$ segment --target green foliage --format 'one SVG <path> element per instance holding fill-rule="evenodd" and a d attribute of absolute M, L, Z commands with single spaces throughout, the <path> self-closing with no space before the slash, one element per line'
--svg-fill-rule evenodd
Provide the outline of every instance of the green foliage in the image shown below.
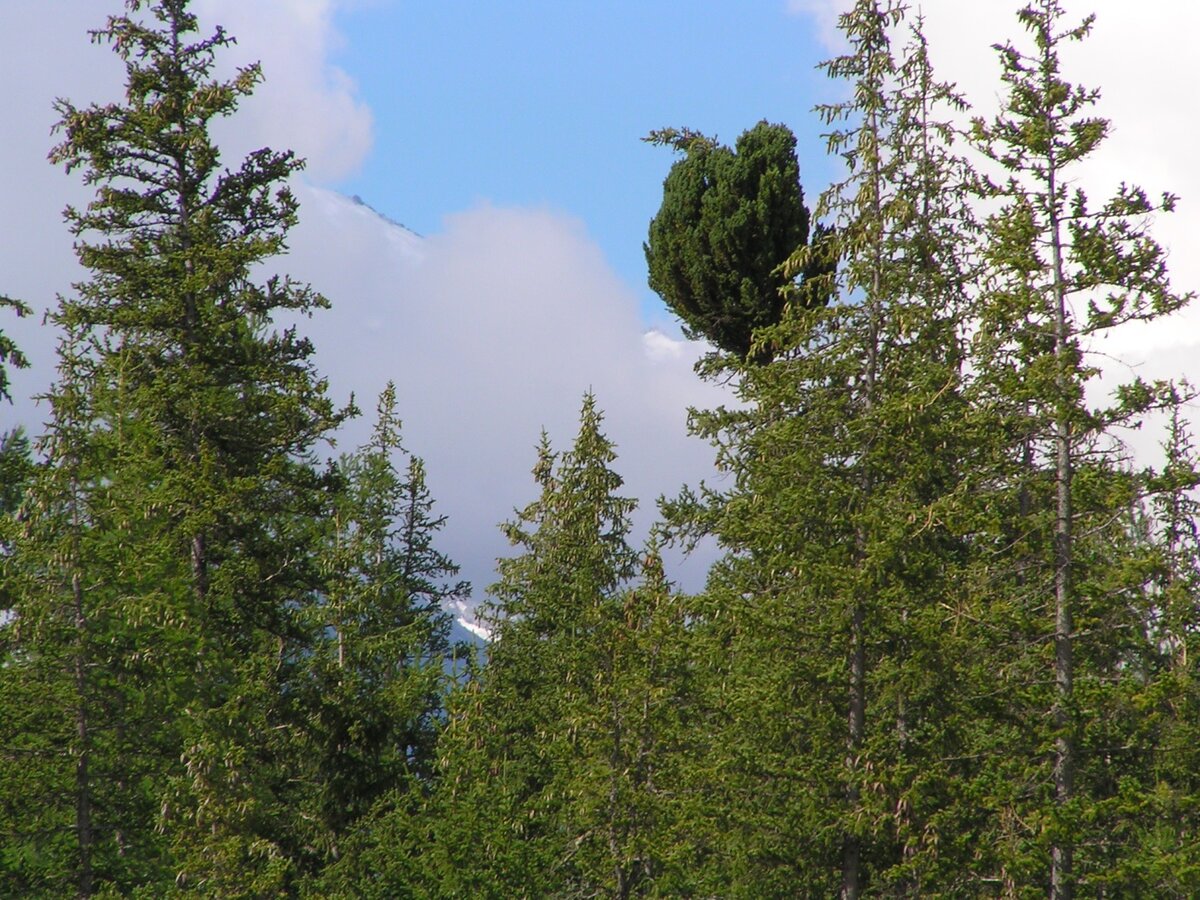
<path fill-rule="evenodd" d="M 335 494 L 323 562 L 327 570 L 325 600 L 312 609 L 324 638 L 310 660 L 312 674 L 308 739 L 311 743 L 298 765 L 312 773 L 303 781 L 314 786 L 313 806 L 312 820 L 318 829 L 311 840 L 326 857 L 313 862 L 315 867 L 338 861 L 320 882 L 325 892 L 345 885 L 347 876 L 361 877 L 361 857 L 370 847 L 343 847 L 360 825 L 369 832 L 380 819 L 402 815 L 427 792 L 434 769 L 436 741 L 441 722 L 449 621 L 442 601 L 470 593 L 468 584 L 452 581 L 459 568 L 433 546 L 446 519 L 433 515 L 422 460 L 410 456 L 405 470 L 396 469 L 394 456 L 402 451 L 394 388 L 390 383 L 379 399 L 377 422 L 370 443 L 337 463 L 341 489 Z"/>
<path fill-rule="evenodd" d="M 494 633 L 486 666 L 454 699 L 443 747 L 436 825 L 442 861 L 436 874 L 439 896 L 571 895 L 627 897 L 685 883 L 678 832 L 673 830 L 678 743 L 686 707 L 680 695 L 682 610 L 666 583 L 653 547 L 642 564 L 644 583 L 637 588 L 627 586 L 640 566 L 627 538 L 633 501 L 617 496 L 622 479 L 610 468 L 615 450 L 600 430 L 601 417 L 590 394 L 584 402 L 579 433 L 571 451 L 557 458 L 543 437 L 534 474 L 542 493 L 504 529 L 523 553 L 500 562 L 501 580 L 493 588 Z"/>
<path fill-rule="evenodd" d="M 500 561 L 501 580 L 492 587 L 494 624 L 488 664 L 452 707 L 442 768 L 447 811 L 452 819 L 466 819 L 468 810 L 479 810 L 472 823 L 453 822 L 458 835 L 441 849 L 449 855 L 443 892 L 548 894 L 574 879 L 567 817 L 572 811 L 563 784 L 578 734 L 570 715 L 584 703 L 595 667 L 594 630 L 602 609 L 614 603 L 621 585 L 632 575 L 636 556 L 626 542 L 634 502 L 614 495 L 622 480 L 609 466 L 616 454 L 599 429 L 600 416 L 590 395 L 585 400 L 579 433 L 572 451 L 557 460 L 544 434 L 533 473 L 541 495 L 503 527 L 511 542 L 524 550 L 521 555 Z"/>
<path fill-rule="evenodd" d="M 22 352 L 12 340 L 0 330 L 0 398 L 6 398 L 10 400 L 8 372 L 6 367 L 28 368 L 28 361 Z M 0 295 L 0 308 L 10 308 L 19 316 L 29 315 L 30 309 L 26 303 Z"/>
<path fill-rule="evenodd" d="M 23 428 L 17 427 L 0 436 L 0 513 L 11 516 L 17 513 L 30 479 L 35 471 L 31 444 Z"/>
<path fill-rule="evenodd" d="M 292 330 L 273 331 L 270 317 L 283 310 L 306 312 L 326 304 L 307 287 L 277 276 L 256 282 L 261 265 L 282 250 L 297 207 L 285 181 L 301 165 L 289 154 L 259 149 L 233 170 L 224 167 L 209 132 L 213 122 L 231 114 L 260 78 L 253 66 L 226 82 L 210 77 L 216 54 L 232 41 L 223 31 L 191 42 L 197 23 L 184 0 L 133 1 L 94 36 L 112 45 L 127 71 L 124 101 L 81 108 L 59 100 L 61 142 L 50 155 L 97 189 L 91 204 L 66 213 L 87 278 L 52 318 L 70 337 L 62 349 L 44 470 L 34 486 L 29 519 L 14 561 L 25 584 L 15 610 L 22 663 L 17 677 L 59 682 L 62 714 L 33 732 L 73 763 L 39 774 L 44 809 L 74 810 L 74 825 L 58 843 L 68 857 L 53 864 L 81 893 L 176 885 L 220 896 L 260 895 L 286 889 L 305 855 L 303 811 L 290 805 L 295 761 L 307 718 L 299 683 L 317 638 L 304 612 L 322 588 L 314 526 L 325 509 L 330 484 L 311 459 L 314 448 L 346 414 L 335 410 L 310 362 L 312 346 Z"/>
<path fill-rule="evenodd" d="M 897 59 L 890 45 L 902 8 L 863 0 L 840 20 L 852 49 L 826 66 L 831 75 L 852 80 L 851 101 L 822 110 L 828 123 L 847 123 L 829 141 L 851 163 L 847 179 L 823 195 L 817 210 L 834 228 L 823 248 L 798 248 L 787 268 L 802 272 L 823 253 L 836 252 L 839 270 L 825 279 L 834 296 L 828 307 L 791 307 L 778 325 L 757 335 L 777 351 L 769 365 L 735 366 L 740 405 L 694 416 L 696 427 L 719 447 L 718 462 L 736 481 L 724 495 L 710 496 L 702 516 L 728 550 L 693 611 L 698 642 L 717 669 L 709 702 L 720 730 L 714 738 L 713 813 L 722 823 L 707 890 L 783 897 L 801 883 L 813 896 L 920 893 L 968 871 L 971 822 L 961 797 L 967 767 L 957 760 L 970 722 L 969 698 L 962 689 L 974 628 L 949 625 L 968 550 L 953 521 L 960 516 L 963 467 L 976 451 L 963 400 L 962 325 L 972 262 L 964 245 L 976 226 L 960 201 L 965 167 L 948 146 L 949 129 L 933 117 L 958 99 L 933 79 L 919 32 Z"/>
<path fill-rule="evenodd" d="M 116 549 L 129 530 L 115 514 L 101 456 L 87 425 L 92 402 L 79 377 L 94 371 L 81 353 L 79 335 L 69 331 L 60 348 L 60 385 L 51 394 L 52 418 L 40 444 L 46 460 L 28 474 L 18 522 L 9 521 L 5 582 L 13 604 L 5 630 L 0 690 L 4 715 L 0 717 L 0 781 L 5 799 L 3 892 L 41 896 L 90 895 L 99 884 L 134 884 L 162 874 L 163 842 L 147 826 L 155 813 L 150 789 L 156 776 L 162 726 L 145 728 L 154 708 L 132 674 L 154 662 L 139 621 L 122 619 L 120 588 L 106 577 Z"/>
<path fill-rule="evenodd" d="M 1022 717 L 1039 725 L 1001 765 L 1010 781 L 1026 784 L 1025 798 L 1013 797 L 999 818 L 1026 823 L 1020 845 L 1001 865 L 1027 874 L 1047 871 L 1051 897 L 1070 897 L 1078 889 L 1101 884 L 1135 852 L 1136 842 L 1112 834 L 1121 821 L 1109 815 L 1122 791 L 1140 777 L 1150 748 L 1145 736 L 1125 730 L 1130 706 L 1137 706 L 1148 648 L 1138 639 L 1150 614 L 1128 512 L 1136 497 L 1132 476 L 1111 463 L 1115 426 L 1134 426 L 1155 406 L 1171 402 L 1169 386 L 1135 383 L 1117 390 L 1110 406 L 1097 409 L 1088 404 L 1087 386 L 1099 373 L 1084 351 L 1097 336 L 1128 323 L 1170 314 L 1190 299 L 1171 290 L 1162 249 L 1148 233 L 1146 216 L 1173 205 L 1169 196 L 1155 206 L 1141 189 L 1123 184 L 1103 207 L 1093 210 L 1084 192 L 1071 186 L 1075 166 L 1098 151 L 1110 126 L 1090 113 L 1099 92 L 1072 84 L 1061 75 L 1061 50 L 1088 35 L 1093 19 L 1065 26 L 1063 8 L 1054 0 L 1041 0 L 1017 14 L 1032 39 L 1032 49 L 998 46 L 1006 94 L 1003 111 L 993 123 L 973 122 L 973 141 L 999 169 L 998 180 L 982 182 L 983 197 L 999 206 L 986 225 L 987 282 L 974 339 L 975 376 L 970 398 L 977 408 L 997 410 L 1010 439 L 989 479 L 1013 490 L 1012 530 L 1021 536 L 1013 551 L 992 562 L 988 580 L 1007 580 L 1025 632 L 1014 651 L 1032 657 L 1021 679 Z M 1055 675 L 1051 686 L 1042 674 L 1048 664 Z M 1023 761 L 1019 773 L 1009 767 L 1013 758 Z"/>
<path fill-rule="evenodd" d="M 693 732 L 696 706 L 683 598 L 673 592 L 665 576 L 657 545 L 652 541 L 641 562 L 641 584 L 622 591 L 615 602 L 604 607 L 594 626 L 595 667 L 585 700 L 570 711 L 566 724 L 573 732 L 572 757 L 564 771 L 564 793 L 571 803 L 572 867 L 577 873 L 577 893 L 616 897 L 677 895 L 693 889 L 697 822 L 688 821 L 690 756 L 702 745 Z"/>
<path fill-rule="evenodd" d="M 674 163 L 664 183 L 662 207 L 651 222 L 645 252 L 649 269 L 649 285 L 685 323 L 691 334 L 707 338 L 719 348 L 744 358 L 750 355 L 755 329 L 778 323 L 795 282 L 781 272 L 781 264 L 809 239 L 809 211 L 804 204 L 795 149 L 795 137 L 786 126 L 761 122 L 740 136 L 733 150 L 695 132 L 669 129 L 652 133 L 648 141 L 669 145 L 685 155 Z M 806 274 L 818 274 L 826 268 L 815 263 Z M 817 296 L 804 295 L 810 305 Z"/>
<path fill-rule="evenodd" d="M 1175 312 L 1191 298 L 1173 291 L 1149 219 L 1175 203 L 1124 183 L 1099 207 L 1073 185 L 1077 166 L 1101 148 L 1109 125 L 1090 111 L 1099 96 L 1064 79 L 1060 51 L 1087 36 L 1092 19 L 1067 27 L 1057 0 L 1039 0 L 1018 13 L 1032 46 L 998 45 L 1006 94 L 1001 116 L 970 128 L 979 166 L 961 155 L 964 101 L 934 77 L 921 25 L 899 0 L 860 0 L 839 20 L 849 48 L 823 68 L 849 85 L 846 101 L 817 108 L 847 174 L 820 197 L 811 244 L 791 131 L 762 122 L 729 148 L 688 130 L 650 136 L 679 150 L 646 249 L 652 285 L 693 331 L 719 346 L 702 371 L 734 386 L 737 403 L 692 415 L 694 430 L 713 441 L 724 481 L 663 503 L 663 534 L 689 545 L 713 535 L 724 549 L 701 596 L 680 596 L 666 579 L 657 535 L 640 554 L 630 543 L 631 512 L 594 397 L 585 396 L 573 447 L 557 455 L 543 434 L 533 471 L 539 496 L 502 527 L 514 546 L 486 605 L 494 640 L 459 673 L 448 668 L 446 600 L 468 593 L 445 554 L 422 460 L 405 452 L 393 385 L 383 392 L 369 443 L 324 466 L 316 450 L 351 410 L 335 410 L 312 364 L 310 343 L 271 319 L 326 305 L 308 286 L 259 274 L 284 249 L 297 206 L 285 183 L 301 163 L 266 149 L 227 169 L 209 132 L 260 80 L 253 65 L 224 82 L 211 73 L 228 35 L 198 38 L 187 0 L 132 0 L 97 33 L 126 64 L 125 99 L 80 110 L 60 100 L 62 142 L 51 155 L 97 189 L 92 203 L 66 213 L 88 276 L 52 317 L 64 334 L 37 460 L 20 430 L 0 437 L 0 896 L 622 897 L 643 896 L 1192 896 L 1200 892 L 1200 690 L 1196 676 L 1200 574 L 1200 466 L 1182 410 L 1191 388 L 1135 380 L 1098 401 L 1089 346 L 1109 329 Z M 1134 471 L 1115 429 L 1142 425 L 1166 410 L 1165 466 Z M 0 333 L 0 375 L 24 359 Z"/>

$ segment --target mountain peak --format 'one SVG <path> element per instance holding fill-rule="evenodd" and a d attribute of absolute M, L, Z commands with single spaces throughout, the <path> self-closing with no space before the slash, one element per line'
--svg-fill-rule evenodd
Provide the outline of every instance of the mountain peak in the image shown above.
<path fill-rule="evenodd" d="M 420 238 L 424 237 L 422 235 L 400 222 L 380 211 L 367 202 L 359 194 L 354 194 L 347 197 L 351 202 L 368 210 L 382 220 L 391 225 L 397 227 L 414 236 Z"/>

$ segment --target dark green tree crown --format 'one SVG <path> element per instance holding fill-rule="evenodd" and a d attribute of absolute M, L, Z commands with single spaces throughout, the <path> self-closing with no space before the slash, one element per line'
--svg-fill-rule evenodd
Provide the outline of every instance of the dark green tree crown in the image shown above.
<path fill-rule="evenodd" d="M 684 154 L 671 168 L 664 182 L 662 207 L 650 224 L 648 243 L 644 245 L 649 271 L 649 284 L 682 320 L 690 334 L 706 338 L 722 349 L 746 358 L 750 353 L 754 330 L 778 322 L 787 301 L 786 288 L 795 283 L 779 268 L 798 247 L 808 244 L 810 212 L 804 203 L 793 133 L 785 126 L 762 121 L 742 134 L 732 149 L 693 131 L 669 129 L 654 132 L 646 139 L 653 143 L 667 144 Z"/>

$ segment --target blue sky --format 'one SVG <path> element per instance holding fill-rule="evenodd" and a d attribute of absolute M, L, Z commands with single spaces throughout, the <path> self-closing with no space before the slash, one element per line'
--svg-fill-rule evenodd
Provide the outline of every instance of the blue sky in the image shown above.
<path fill-rule="evenodd" d="M 333 59 L 358 85 L 360 98 L 374 111 L 374 144 L 359 173 L 337 184 L 420 233 L 436 232 L 444 215 L 485 201 L 500 206 L 545 206 L 581 218 L 620 277 L 638 291 L 648 320 L 661 318 L 661 305 L 646 285 L 642 240 L 661 197 L 661 184 L 674 155 L 639 140 L 654 128 L 685 125 L 730 142 L 760 119 L 787 123 L 798 135 L 805 194 L 814 201 L 831 172 L 811 107 L 830 98 L 837 87 L 813 67 L 828 54 L 807 17 L 789 14 L 781 0 L 682 3 L 653 0 L 589 3 L 561 0 L 407 2 L 396 0 L 343 10 L 335 20 L 345 42 Z"/>

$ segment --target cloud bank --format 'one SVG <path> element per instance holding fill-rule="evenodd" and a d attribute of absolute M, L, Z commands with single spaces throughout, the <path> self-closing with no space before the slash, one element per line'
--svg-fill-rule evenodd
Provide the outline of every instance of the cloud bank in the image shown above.
<path fill-rule="evenodd" d="M 122 8 L 119 0 L 56 0 L 52 2 L 4 2 L 0 47 L 0 114 L 7 126 L 0 146 L 0 292 L 25 299 L 40 312 L 34 317 L 0 326 L 18 339 L 32 357 L 34 370 L 14 375 L 14 396 L 44 389 L 53 363 L 53 341 L 39 331 L 41 315 L 80 276 L 61 214 L 65 205 L 85 205 L 92 195 L 77 178 L 47 164 L 46 155 L 57 139 L 50 131 L 60 116 L 53 109 L 55 98 L 67 98 L 78 107 L 119 98 L 123 91 L 123 69 L 109 47 L 91 43 L 87 31 L 103 26 L 107 15 Z M 226 162 L 232 165 L 247 152 L 263 146 L 289 147 L 308 160 L 308 178 L 331 179 L 354 170 L 371 147 L 371 113 L 356 97 L 354 86 L 329 59 L 340 43 L 332 21 L 335 0 L 199 0 L 193 6 L 206 33 L 215 21 L 222 21 L 239 42 L 219 63 L 227 75 L 237 66 L 261 60 L 268 79 L 235 117 L 216 126 Z M 26 422 L 31 414 L 21 406 L 17 411 Z"/>
<path fill-rule="evenodd" d="M 306 214 L 297 230 L 286 269 L 327 291 L 334 306 L 311 323 L 320 366 L 338 396 L 356 390 L 363 410 L 373 410 L 374 398 L 388 380 L 395 380 L 408 449 L 427 458 L 431 489 L 453 524 L 447 531 L 448 551 L 470 565 L 472 579 L 486 587 L 493 559 L 509 552 L 496 524 L 536 496 L 530 472 L 535 460 L 534 448 L 544 427 L 559 451 L 571 447 L 583 392 L 591 390 L 606 413 L 606 432 L 618 446 L 617 470 L 626 478 L 626 493 L 644 500 L 638 519 L 642 535 L 653 515 L 653 498 L 712 475 L 712 448 L 686 436 L 687 405 L 708 406 L 724 399 L 718 389 L 700 382 L 691 371 L 700 347 L 656 333 L 644 334 L 635 294 L 619 281 L 579 221 L 548 210 L 481 207 L 447 217 L 442 231 L 423 240 L 381 220 L 370 211 L 330 191 L 305 186 L 300 193 Z M 694 588 L 702 582 L 702 570 L 682 573 Z M 361 437 L 370 423 L 365 420 L 349 431 Z"/>
<path fill-rule="evenodd" d="M 370 150 L 372 141 L 372 111 L 358 98 L 354 81 L 331 60 L 343 42 L 333 23 L 335 10 L 346 3 L 324 0 L 196 0 L 194 10 L 202 22 L 220 22 L 239 42 L 221 61 L 226 70 L 259 61 L 266 80 L 245 103 L 225 145 L 236 156 L 265 145 L 292 148 L 307 161 L 307 174 L 317 182 L 330 182 L 354 173 Z"/>
<path fill-rule="evenodd" d="M 698 349 L 664 334 L 645 334 L 634 293 L 615 276 L 580 222 L 553 210 L 480 206 L 448 216 L 439 232 L 421 240 L 318 184 L 351 172 L 371 149 L 371 114 L 334 60 L 340 43 L 333 20 L 340 0 L 195 0 L 203 22 L 222 21 L 240 41 L 226 66 L 261 60 L 268 80 L 219 135 L 229 161 L 258 146 L 291 147 L 310 164 L 297 189 L 303 207 L 291 254 L 274 267 L 309 281 L 331 299 L 334 308 L 306 323 L 337 398 L 353 392 L 368 413 L 386 380 L 397 382 L 408 448 L 427 459 L 432 489 L 442 511 L 451 516 L 445 546 L 480 588 L 490 582 L 494 557 L 509 552 L 495 525 L 533 497 L 533 448 L 544 426 L 560 450 L 570 446 L 582 393 L 591 388 L 605 410 L 629 493 L 644 501 L 639 521 L 644 530 L 654 496 L 711 475 L 711 449 L 683 434 L 686 406 L 710 406 L 727 398 L 690 372 Z M 89 191 L 46 163 L 56 95 L 80 104 L 119 97 L 122 72 L 108 48 L 90 45 L 85 32 L 120 4 L 78 0 L 7 4 L 0 39 L 0 112 L 8 126 L 0 154 L 0 290 L 45 309 L 80 276 L 60 214 L 66 203 L 87 203 Z M 1169 29 L 1152 7 L 1100 0 L 1095 36 L 1066 61 L 1071 77 L 1104 87 L 1100 113 L 1113 119 L 1116 130 L 1084 184 L 1099 199 L 1124 178 L 1182 195 L 1179 213 L 1160 219 L 1155 231 L 1171 249 L 1176 285 L 1200 285 L 1200 255 L 1193 250 L 1200 227 L 1200 172 L 1190 158 L 1200 126 L 1189 91 L 1200 78 L 1200 59 L 1187 44 L 1200 28 L 1200 9 L 1171 3 Z M 985 116 L 997 107 L 998 69 L 990 44 L 1015 34 L 1014 4 L 922 0 L 934 61 L 943 78 L 958 82 Z M 1099 348 L 1121 357 L 1146 378 L 1189 372 L 1200 382 L 1200 309 L 1199 305 L 1179 320 L 1126 333 L 1119 346 Z M 0 409 L 0 425 L 21 421 L 36 429 L 46 412 L 27 398 L 52 378 L 54 334 L 38 326 L 38 317 L 2 325 L 32 356 L 34 370 L 14 375 L 15 406 Z M 814 19 L 834 48 L 836 13 L 847 5 L 829 0 L 790 0 L 791 10 Z M 369 430 L 369 414 L 351 427 L 338 449 L 348 449 Z M 701 584 L 703 563 L 678 572 L 689 588 Z"/>

